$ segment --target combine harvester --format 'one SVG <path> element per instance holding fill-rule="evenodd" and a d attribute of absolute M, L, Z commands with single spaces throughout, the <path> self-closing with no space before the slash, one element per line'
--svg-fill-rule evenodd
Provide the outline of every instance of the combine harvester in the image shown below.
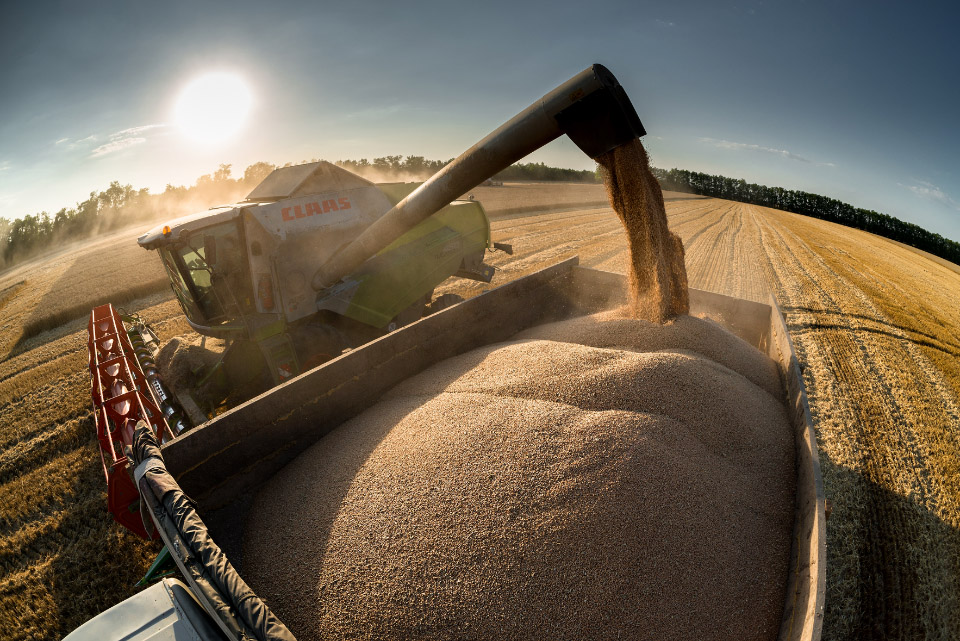
<path fill-rule="evenodd" d="M 228 345 L 210 367 L 194 354 L 180 352 L 173 357 L 187 362 L 179 367 L 196 372 L 191 385 L 171 390 L 163 380 L 157 362 L 160 345 L 155 333 L 139 316 L 122 314 L 108 304 L 93 309 L 88 325 L 90 370 L 110 511 L 119 523 L 141 536 L 147 537 L 136 506 L 140 498 L 126 470 L 125 446 L 132 446 L 132 426 L 138 417 L 149 420 L 162 443 L 207 420 L 219 410 L 279 384 L 334 357 L 462 300 L 451 293 L 433 299 L 433 288 L 453 275 L 490 283 L 495 269 L 483 263 L 486 250 L 513 251 L 509 245 L 491 242 L 489 220 L 480 202 L 457 200 L 439 208 L 364 263 L 327 286 L 319 282 L 321 266 L 345 244 L 355 239 L 416 186 L 411 184 L 376 185 L 328 162 L 318 162 L 276 169 L 240 203 L 182 217 L 156 227 L 137 240 L 143 248 L 157 251 L 189 326 L 204 337 L 223 339 Z"/>
<path fill-rule="evenodd" d="M 191 429 L 177 401 L 156 374 L 157 337 L 135 316 L 122 316 L 107 305 L 92 311 L 89 327 L 90 366 L 98 430 L 113 517 L 143 537 L 160 538 L 185 582 L 167 577 L 83 625 L 68 637 L 72 641 L 111 639 L 290 639 L 294 637 L 238 575 L 246 504 L 256 489 L 317 440 L 372 405 L 392 386 L 451 356 L 507 339 L 528 327 L 606 309 L 627 286 L 622 276 L 579 267 L 576 257 L 451 306 L 420 318 L 435 286 L 453 274 L 489 281 L 493 271 L 482 264 L 483 252 L 493 248 L 486 216 L 478 203 L 453 202 L 456 197 L 565 133 L 592 159 L 646 134 L 623 88 L 606 68 L 596 64 L 562 84 L 475 145 L 402 200 L 341 169 L 323 162 L 278 170 L 253 191 L 246 203 L 174 221 L 139 238 L 142 246 L 159 251 L 190 325 L 204 335 L 229 338 L 231 346 L 204 382 L 219 395 L 233 383 L 276 387 Z M 691 314 L 710 317 L 779 363 L 785 403 L 795 434 L 797 497 L 791 562 L 780 636 L 783 641 L 819 639 L 823 613 L 825 544 L 824 499 L 814 434 L 798 363 L 775 299 L 763 304 L 690 289 Z"/>

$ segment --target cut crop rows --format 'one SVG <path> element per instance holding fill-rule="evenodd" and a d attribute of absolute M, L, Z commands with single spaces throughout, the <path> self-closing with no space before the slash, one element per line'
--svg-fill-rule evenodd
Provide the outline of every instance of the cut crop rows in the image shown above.
<path fill-rule="evenodd" d="M 690 286 L 763 302 L 773 293 L 785 315 L 803 368 L 817 431 L 826 492 L 834 507 L 828 526 L 828 588 L 823 639 L 896 638 L 960 638 L 960 275 L 957 268 L 870 234 L 774 210 L 720 200 L 691 198 L 666 202 L 671 226 L 684 240 Z M 9 638 L 59 638 L 88 618 L 133 593 L 132 586 L 158 549 L 122 532 L 106 514 L 103 477 L 92 428 L 83 319 L 66 318 L 95 298 L 122 294 L 125 288 L 159 277 L 157 261 L 137 247 L 130 235 L 104 239 L 86 248 L 76 247 L 0 276 L 3 317 L 0 324 L 0 444 L 0 614 Z M 487 259 L 498 270 L 491 285 L 453 278 L 436 290 L 470 296 L 577 254 L 585 266 L 624 273 L 627 262 L 626 244 L 619 221 L 610 209 L 588 204 L 597 194 L 580 187 L 565 196 L 565 210 L 581 202 L 581 210 L 507 214 L 492 221 L 494 241 L 512 243 L 515 254 L 493 253 Z M 162 291 L 134 304 L 166 339 L 189 331 L 177 305 Z M 511 195 L 524 207 L 545 203 L 544 188 L 489 188 L 490 198 Z M 32 322 L 43 332 L 26 339 L 21 328 Z"/>

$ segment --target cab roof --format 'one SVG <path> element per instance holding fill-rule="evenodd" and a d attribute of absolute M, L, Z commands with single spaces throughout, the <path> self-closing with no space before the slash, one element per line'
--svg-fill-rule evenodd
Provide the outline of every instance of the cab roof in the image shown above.
<path fill-rule="evenodd" d="M 330 191 L 339 191 L 375 185 L 373 183 L 329 162 L 320 161 L 298 165 L 277 168 L 249 193 L 246 200 L 252 202 L 274 202 L 279 200 Z"/>
<path fill-rule="evenodd" d="M 374 183 L 338 166 L 325 161 L 277 168 L 249 193 L 244 202 L 213 208 L 209 210 L 180 217 L 157 226 L 138 238 L 138 243 L 146 249 L 151 250 L 178 240 L 184 235 L 204 227 L 238 218 L 244 209 L 250 210 L 264 204 L 290 198 L 331 191 L 342 191 L 362 187 L 375 186 Z"/>
<path fill-rule="evenodd" d="M 243 208 L 256 207 L 257 203 L 240 203 L 238 204 L 216 207 L 209 210 L 183 216 L 156 226 L 138 238 L 138 244 L 146 249 L 151 250 L 176 241 L 197 229 L 205 228 L 212 225 L 233 220 L 239 217 Z"/>

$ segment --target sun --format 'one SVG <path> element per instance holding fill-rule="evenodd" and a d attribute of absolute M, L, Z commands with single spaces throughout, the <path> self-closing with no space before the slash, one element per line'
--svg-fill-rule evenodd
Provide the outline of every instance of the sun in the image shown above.
<path fill-rule="evenodd" d="M 173 120 L 184 136 L 194 141 L 205 144 L 213 144 L 225 142 L 240 132 L 246 124 L 253 102 L 252 94 L 247 84 L 239 74 L 226 72 L 211 72 L 194 78 L 181 90 L 174 107 Z"/>

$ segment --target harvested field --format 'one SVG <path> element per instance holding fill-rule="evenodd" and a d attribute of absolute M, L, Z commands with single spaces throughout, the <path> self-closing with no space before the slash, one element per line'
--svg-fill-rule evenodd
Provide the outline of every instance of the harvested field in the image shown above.
<path fill-rule="evenodd" d="M 136 244 L 135 238 L 144 230 L 136 228 L 112 233 L 102 238 L 75 245 L 50 257 L 31 260 L 0 276 L 0 291 L 4 292 L 21 282 L 16 294 L 3 304 L 3 318 L 0 327 L 0 353 L 8 357 L 23 352 L 50 340 L 50 335 L 38 340 L 30 340 L 47 330 L 57 330 L 69 322 L 85 317 L 92 305 L 114 302 L 118 307 L 157 292 L 169 291 L 168 281 L 158 258 L 148 254 Z"/>
<path fill-rule="evenodd" d="M 825 639 L 960 637 L 960 311 L 960 273 L 916 251 L 866 233 L 783 212 L 726 201 L 666 195 L 670 227 L 683 238 L 690 286 L 761 301 L 775 293 L 782 307 L 800 357 L 815 419 L 827 494 L 834 506 L 829 523 Z M 160 274 L 159 262 L 135 246 L 135 232 L 99 241 L 95 258 L 79 248 L 0 274 L 0 292 L 14 291 L 4 304 L 0 330 L 0 442 L 9 471 L 0 486 L 0 545 L 6 552 L 0 570 L 0 610 L 7 638 L 58 638 L 104 608 L 128 596 L 157 549 L 124 534 L 109 520 L 90 416 L 83 320 L 74 320 L 19 343 L 23 327 L 71 262 L 96 260 Z M 494 285 L 579 254 L 584 265 L 626 273 L 626 242 L 617 216 L 606 205 L 552 212 L 544 188 L 536 187 L 535 213 L 493 214 L 494 239 L 514 244 L 515 255 L 491 254 L 488 261 L 499 268 Z M 165 339 L 189 331 L 169 293 L 161 292 L 128 306 L 142 311 Z M 93 299 L 109 289 L 135 285 L 132 278 L 107 270 L 67 294 Z M 486 288 L 481 283 L 454 279 L 437 291 L 472 295 Z M 66 480 L 39 491 L 36 486 L 49 470 L 67 470 Z M 480 188 L 504 194 L 503 187 Z M 135 261 L 119 261 L 127 251 Z M 521 186 L 513 194 L 524 199 Z"/>
<path fill-rule="evenodd" d="M 269 482 L 255 500 L 246 529 L 246 573 L 253 588 L 271 602 L 299 639 L 379 638 L 644 639 L 774 639 L 779 631 L 793 522 L 793 447 L 791 429 L 779 399 L 762 388 L 780 390 L 777 369 L 767 357 L 710 322 L 683 316 L 668 327 L 621 316 L 623 310 L 531 329 L 512 342 L 492 345 L 443 362 L 394 388 L 383 401 L 318 442 Z M 685 348 L 709 345 L 717 360 Z M 612 347 L 588 347 L 574 342 L 583 337 Z M 757 384 L 724 365 L 743 368 Z M 645 351 L 650 347 L 679 346 L 681 350 Z"/>
<path fill-rule="evenodd" d="M 462 197 L 466 198 L 472 195 L 482 203 L 490 216 L 496 218 L 514 214 L 521 214 L 547 210 L 556 211 L 594 206 L 607 207 L 609 203 L 604 186 L 600 184 L 515 183 L 508 182 L 496 187 L 486 186 L 478 187 Z M 676 192 L 663 192 L 665 200 L 680 200 L 705 198 L 697 195 Z"/>

